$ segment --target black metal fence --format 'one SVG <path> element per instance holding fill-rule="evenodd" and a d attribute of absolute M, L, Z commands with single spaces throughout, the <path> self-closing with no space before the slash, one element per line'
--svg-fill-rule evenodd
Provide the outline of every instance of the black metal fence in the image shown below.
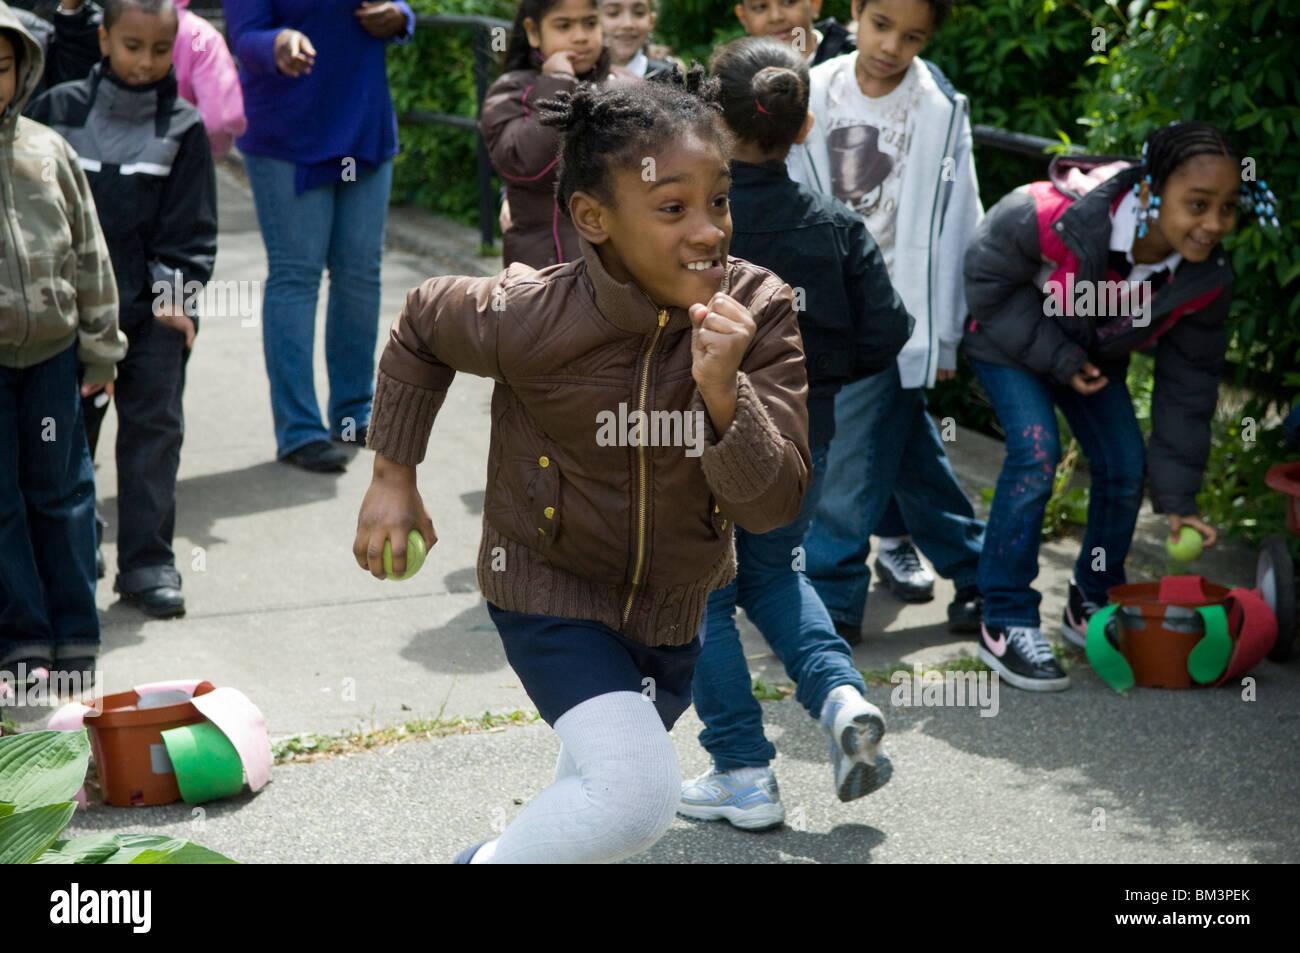
<path fill-rule="evenodd" d="M 495 67 L 491 53 L 491 38 L 495 33 L 503 38 L 507 36 L 512 25 L 503 19 L 481 16 L 457 15 L 417 15 L 415 28 L 468 29 L 473 31 L 473 67 L 476 95 L 476 115 L 481 112 L 487 90 L 495 76 Z M 399 117 L 400 122 L 422 125 L 445 125 L 473 132 L 477 140 L 477 165 L 480 243 L 485 249 L 494 245 L 496 217 L 496 198 L 492 183 L 492 170 L 485 142 L 478 130 L 477 118 L 473 118 L 416 110 Z"/>

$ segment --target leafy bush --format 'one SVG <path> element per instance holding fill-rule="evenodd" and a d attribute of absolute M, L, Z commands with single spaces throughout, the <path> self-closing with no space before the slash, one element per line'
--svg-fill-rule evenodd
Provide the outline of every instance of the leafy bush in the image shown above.
<path fill-rule="evenodd" d="M 57 840 L 77 810 L 73 798 L 84 782 L 91 752 L 85 729 L 75 732 L 41 731 L 0 738 L 0 864 L 54 863 L 165 864 L 235 863 L 227 857 L 191 843 L 162 835 L 147 835 L 99 833 L 67 840 Z"/>
<path fill-rule="evenodd" d="M 394 163 L 393 202 L 417 204 L 452 219 L 471 225 L 478 222 L 477 133 L 443 125 L 431 126 L 402 123 L 400 129 L 400 152 Z M 477 119 L 478 105 L 473 72 L 475 32 L 469 29 L 421 28 L 410 43 L 390 50 L 387 58 L 389 85 L 398 117 L 416 109 Z M 516 5 L 502 0 L 413 0 L 412 7 L 417 14 L 435 13 L 477 15 L 512 19 Z M 500 53 L 492 52 L 493 61 L 499 61 Z M 494 190 L 500 185 L 494 176 Z"/>
<path fill-rule="evenodd" d="M 1231 0 L 1139 1 L 1128 5 L 1125 27 L 1107 52 L 1094 58 L 1101 71 L 1094 89 L 1085 99 L 1082 122 L 1090 128 L 1086 143 L 1090 151 L 1136 153 L 1149 131 L 1175 120 L 1199 119 L 1215 124 L 1236 138 L 1262 178 L 1279 198 L 1281 230 L 1262 230 L 1244 213 L 1225 245 L 1235 276 L 1228 357 L 1233 381 L 1254 391 L 1234 400 L 1226 387 L 1215 427 L 1214 450 L 1198 502 L 1207 520 L 1255 543 L 1265 533 L 1281 531 L 1282 498 L 1262 484 L 1265 469 L 1286 456 L 1279 431 L 1265 428 L 1300 395 L 1300 256 L 1290 239 L 1300 222 L 1300 159 L 1290 145 L 1300 133 L 1300 85 L 1294 64 L 1294 24 L 1300 13 L 1300 0 L 1256 0 L 1248 5 Z M 1257 428 L 1257 440 L 1245 440 Z"/>

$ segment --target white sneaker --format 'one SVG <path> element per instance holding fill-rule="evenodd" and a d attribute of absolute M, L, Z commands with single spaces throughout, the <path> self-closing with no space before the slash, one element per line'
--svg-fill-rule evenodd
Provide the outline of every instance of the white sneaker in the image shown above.
<path fill-rule="evenodd" d="M 688 818 L 711 821 L 725 819 L 735 827 L 746 830 L 765 830 L 782 824 L 786 816 L 774 774 L 770 768 L 744 768 L 729 772 L 711 771 L 683 785 L 677 813 Z"/>
<path fill-rule="evenodd" d="M 828 747 L 833 767 L 837 795 L 841 801 L 847 802 L 873 792 L 888 782 L 892 775 L 892 762 L 881 746 L 881 740 L 885 731 L 884 715 L 852 685 L 843 685 L 832 690 L 822 708 L 820 722 L 828 737 Z"/>
<path fill-rule="evenodd" d="M 924 602 L 932 599 L 935 577 L 922 563 L 918 554 L 907 537 L 879 540 L 880 547 L 874 566 L 877 573 L 896 597 L 905 602 Z"/>

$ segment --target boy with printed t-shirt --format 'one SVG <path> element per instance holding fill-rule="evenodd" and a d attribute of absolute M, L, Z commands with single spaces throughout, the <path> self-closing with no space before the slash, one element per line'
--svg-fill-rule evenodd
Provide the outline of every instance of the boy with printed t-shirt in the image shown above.
<path fill-rule="evenodd" d="M 857 51 L 813 68 L 810 107 L 816 122 L 804 145 L 789 154 L 791 178 L 840 199 L 861 214 L 882 252 L 893 283 L 917 323 L 894 368 L 845 387 L 836 397 L 836 438 L 831 444 L 822 498 L 805 541 L 808 574 L 845 640 L 858 643 L 869 583 L 870 536 L 890 508 L 891 494 L 914 540 L 943 576 L 953 579 L 957 592 L 947 611 L 952 630 L 978 632 L 981 610 L 976 578 L 984 528 L 956 480 L 926 406 L 924 388 L 953 375 L 966 310 L 961 268 L 965 247 L 982 214 L 972 156 L 967 101 L 935 66 L 918 55 L 951 10 L 951 0 L 860 0 L 852 8 L 858 23 Z M 893 566 L 876 562 L 892 586 L 919 565 L 904 536 L 881 546 L 903 556 Z"/>

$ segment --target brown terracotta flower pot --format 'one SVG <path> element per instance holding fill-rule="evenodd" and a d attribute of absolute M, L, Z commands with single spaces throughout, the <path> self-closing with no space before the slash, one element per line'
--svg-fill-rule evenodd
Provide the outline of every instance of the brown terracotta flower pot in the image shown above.
<path fill-rule="evenodd" d="M 1132 669 L 1135 683 L 1139 686 L 1178 689 L 1192 688 L 1194 684 L 1188 670 L 1188 657 L 1205 633 L 1204 623 L 1195 608 L 1223 604 L 1229 592 L 1226 587 L 1202 581 L 1202 601 L 1160 601 L 1160 583 L 1135 583 L 1113 587 L 1108 594 L 1110 601 L 1121 605 L 1115 616 L 1120 650 Z"/>
<path fill-rule="evenodd" d="M 89 714 L 85 721 L 105 803 L 120 807 L 161 805 L 179 800 L 181 795 L 161 734 L 165 730 L 204 722 L 208 719 L 189 701 L 143 709 L 136 707 L 141 698 L 134 690 L 105 696 L 101 701 L 102 709 L 99 714 Z M 203 681 L 196 688 L 194 694 L 201 695 L 215 690 L 212 683 Z"/>

